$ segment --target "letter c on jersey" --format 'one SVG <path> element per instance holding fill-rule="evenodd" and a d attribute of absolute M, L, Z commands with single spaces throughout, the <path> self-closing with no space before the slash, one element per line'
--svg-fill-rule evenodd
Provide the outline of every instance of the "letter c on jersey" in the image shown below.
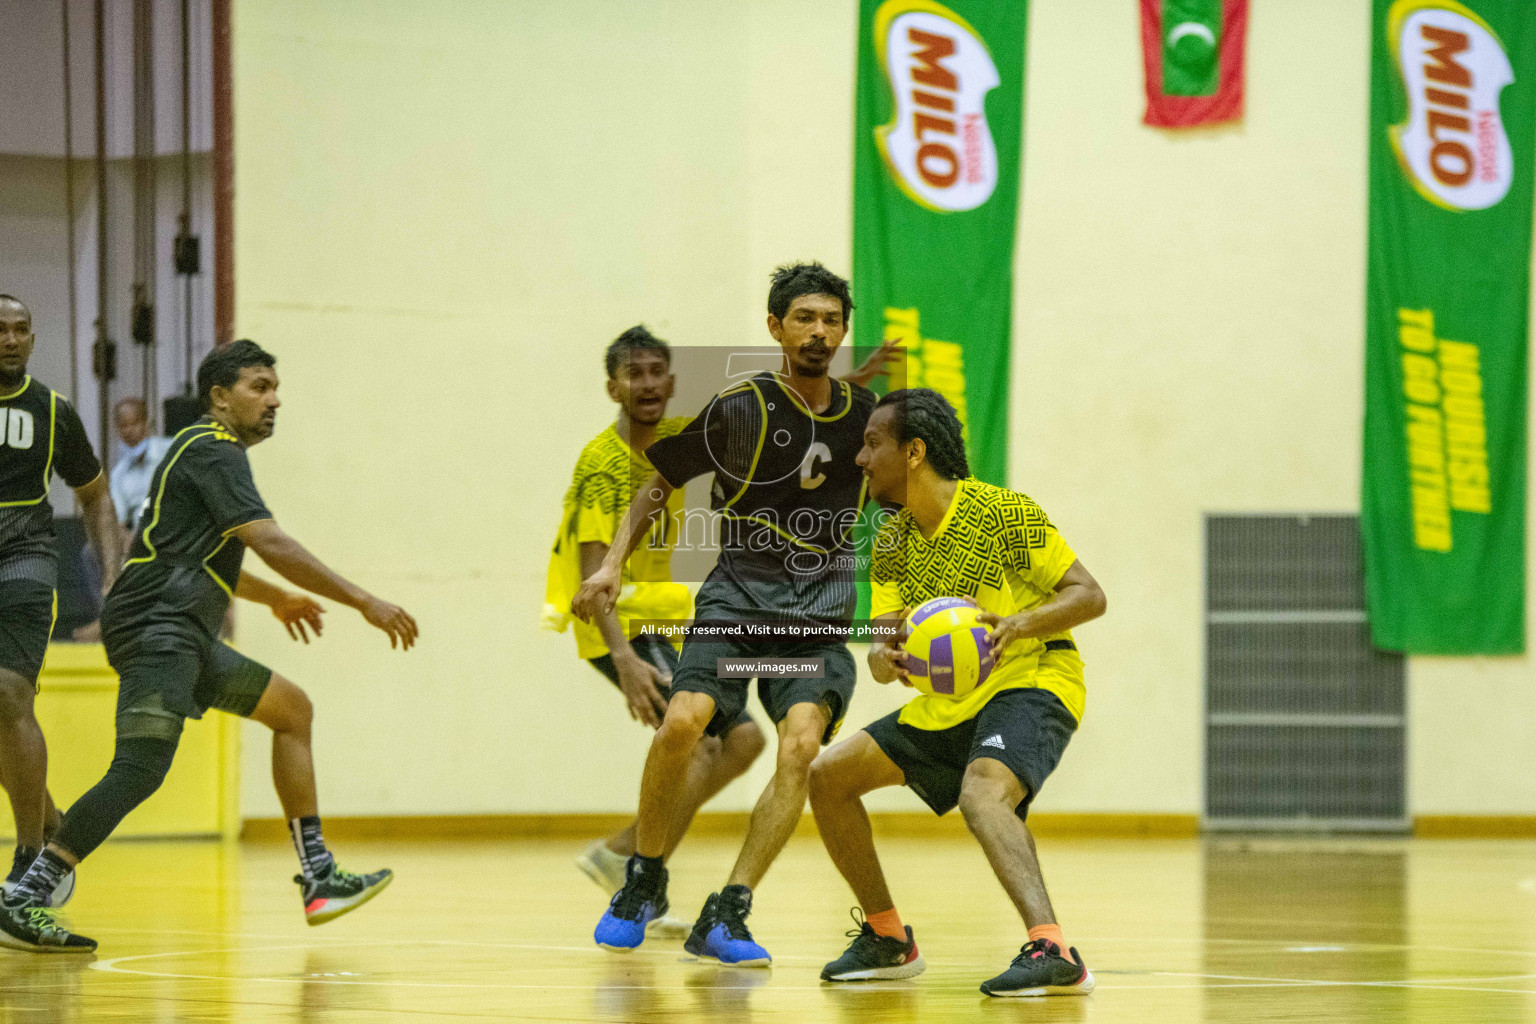
<path fill-rule="evenodd" d="M 825 462 L 830 463 L 832 456 L 830 449 L 824 442 L 815 442 L 809 447 L 800 467 L 801 489 L 814 489 L 820 486 L 826 479 L 826 474 L 817 468 L 817 462 Z"/>
<path fill-rule="evenodd" d="M 4 424 L 5 429 L 0 431 L 0 443 L 18 450 L 30 449 L 34 438 L 34 418 L 28 410 L 12 408 L 8 410 L 8 415 Z"/>

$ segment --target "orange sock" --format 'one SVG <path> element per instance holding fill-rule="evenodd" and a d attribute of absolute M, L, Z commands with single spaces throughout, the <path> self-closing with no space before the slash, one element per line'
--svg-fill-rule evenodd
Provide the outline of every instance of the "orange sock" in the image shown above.
<path fill-rule="evenodd" d="M 890 909 L 867 916 L 866 921 L 877 934 L 898 939 L 904 942 L 907 938 L 905 930 L 897 911 L 894 907 Z"/>
<path fill-rule="evenodd" d="M 1067 945 L 1060 928 L 1058 924 L 1048 924 L 1029 928 L 1028 937 L 1031 941 L 1045 940 L 1056 944 L 1062 957 L 1070 959 Z"/>

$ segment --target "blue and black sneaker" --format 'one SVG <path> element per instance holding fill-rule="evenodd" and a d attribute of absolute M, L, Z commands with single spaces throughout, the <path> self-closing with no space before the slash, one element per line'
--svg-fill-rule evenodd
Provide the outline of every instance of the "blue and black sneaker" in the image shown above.
<path fill-rule="evenodd" d="M 609 906 L 595 929 L 594 940 L 598 946 L 617 952 L 628 952 L 640 946 L 645 938 L 647 924 L 666 914 L 669 908 L 666 892 L 668 875 L 664 866 L 646 867 L 636 854 L 626 864 L 626 883 L 612 898 Z"/>
<path fill-rule="evenodd" d="M 747 967 L 766 967 L 771 965 L 771 955 L 753 940 L 744 920 L 751 912 L 752 892 L 746 886 L 731 885 L 708 898 L 699 918 L 684 945 L 685 951 L 701 959 L 714 960 L 724 965 Z"/>

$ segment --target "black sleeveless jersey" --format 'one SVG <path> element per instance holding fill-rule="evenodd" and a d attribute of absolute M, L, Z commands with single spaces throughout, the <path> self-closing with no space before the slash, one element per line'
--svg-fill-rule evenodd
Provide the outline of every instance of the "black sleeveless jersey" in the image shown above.
<path fill-rule="evenodd" d="M 20 388 L 0 395 L 0 579 L 32 579 L 52 586 L 55 582 L 56 560 L 53 510 L 48 499 L 52 475 L 57 472 L 70 487 L 81 487 L 95 479 L 102 471 L 79 417 L 66 399 L 40 382 L 26 376 Z"/>
<path fill-rule="evenodd" d="M 857 384 L 834 379 L 832 400 L 825 412 L 813 414 L 777 373 L 762 373 L 724 390 L 679 434 L 657 441 L 646 450 L 646 457 L 669 484 L 678 488 L 694 477 L 714 473 L 710 502 L 720 546 L 719 561 L 698 594 L 697 618 L 717 613 L 739 618 L 843 619 L 851 614 L 854 602 L 853 533 L 866 498 L 866 481 L 855 461 L 876 395 Z M 679 545 L 697 541 L 688 534 L 696 526 L 685 518 L 679 532 Z"/>

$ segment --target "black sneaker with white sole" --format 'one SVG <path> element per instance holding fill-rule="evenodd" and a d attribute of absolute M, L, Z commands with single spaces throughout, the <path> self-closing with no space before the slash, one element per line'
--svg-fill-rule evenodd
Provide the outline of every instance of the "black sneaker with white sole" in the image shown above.
<path fill-rule="evenodd" d="M 53 911 L 49 908 L 25 906 L 19 907 L 6 907 L 0 904 L 0 947 L 38 953 L 91 953 L 97 949 L 96 940 L 75 934 L 58 924 Z"/>
<path fill-rule="evenodd" d="M 983 983 L 979 988 L 983 993 L 995 997 L 1034 997 L 1060 995 L 1086 995 L 1093 991 L 1096 982 L 1075 948 L 1070 950 L 1071 959 L 1064 958 L 1058 945 L 1047 940 L 1036 940 L 1025 944 L 1005 972 Z"/>
<path fill-rule="evenodd" d="M 820 975 L 824 982 L 850 982 L 872 980 L 898 980 L 914 977 L 925 970 L 926 964 L 914 940 L 911 926 L 905 926 L 906 940 L 878 934 L 864 919 L 860 910 L 856 907 L 852 912 L 857 929 L 846 933 L 853 941 L 840 957 L 826 965 Z"/>

